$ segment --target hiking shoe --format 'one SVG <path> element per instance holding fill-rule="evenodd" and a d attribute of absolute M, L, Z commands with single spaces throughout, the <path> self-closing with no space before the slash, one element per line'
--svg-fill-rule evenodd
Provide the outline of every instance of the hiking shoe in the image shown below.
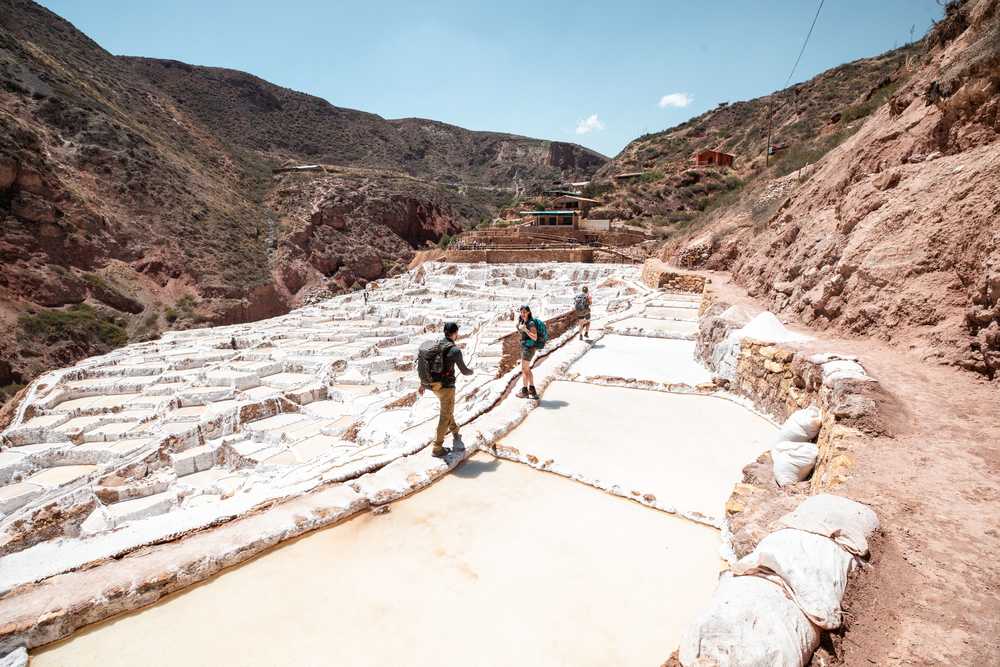
<path fill-rule="evenodd" d="M 452 451 L 455 452 L 465 452 L 465 446 L 464 442 L 459 434 L 455 434 L 453 438 Z"/>
<path fill-rule="evenodd" d="M 519 398 L 528 398 L 529 396 L 529 392 L 527 388 L 522 386 L 521 390 L 515 395 Z"/>
<path fill-rule="evenodd" d="M 435 446 L 432 451 L 432 456 L 438 458 L 445 458 L 450 452 L 450 450 L 442 446 Z"/>
<path fill-rule="evenodd" d="M 539 396 L 534 386 L 533 386 L 529 388 L 528 394 L 531 399 L 539 400 Z"/>

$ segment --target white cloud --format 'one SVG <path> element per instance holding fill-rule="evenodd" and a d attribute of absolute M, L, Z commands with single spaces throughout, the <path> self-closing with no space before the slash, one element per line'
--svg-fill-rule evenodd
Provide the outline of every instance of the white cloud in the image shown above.
<path fill-rule="evenodd" d="M 605 126 L 599 119 L 597 114 L 593 114 L 583 120 L 579 121 L 576 130 L 576 134 L 587 134 L 593 131 L 598 131 L 603 130 Z"/>
<path fill-rule="evenodd" d="M 693 100 L 693 96 L 685 92 L 680 92 L 678 93 L 673 93 L 662 96 L 658 103 L 659 108 L 666 108 L 670 107 L 679 108 L 683 108 L 689 106 Z"/>

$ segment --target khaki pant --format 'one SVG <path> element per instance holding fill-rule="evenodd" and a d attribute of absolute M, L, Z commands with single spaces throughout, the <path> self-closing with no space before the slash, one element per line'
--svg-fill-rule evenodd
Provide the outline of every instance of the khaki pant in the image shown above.
<path fill-rule="evenodd" d="M 447 433 L 450 432 L 457 435 L 460 429 L 454 419 L 455 387 L 444 387 L 439 383 L 434 382 L 431 387 L 432 390 L 439 400 L 440 406 L 440 412 L 434 445 L 435 449 L 440 448 L 443 444 L 444 439 Z"/>

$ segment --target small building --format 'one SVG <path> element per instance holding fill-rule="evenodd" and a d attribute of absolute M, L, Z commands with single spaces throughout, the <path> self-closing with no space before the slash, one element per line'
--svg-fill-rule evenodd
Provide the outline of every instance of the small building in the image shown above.
<path fill-rule="evenodd" d="M 630 172 L 620 173 L 612 176 L 613 179 L 618 180 L 628 180 L 641 177 L 646 173 L 642 171 L 636 171 L 634 172 Z"/>
<path fill-rule="evenodd" d="M 579 225 L 580 214 L 579 210 L 537 210 L 535 211 L 522 211 L 521 214 L 530 218 L 530 226 L 568 226 L 577 229 Z"/>
<path fill-rule="evenodd" d="M 590 209 L 601 203 L 597 200 L 580 196 L 575 194 L 567 194 L 563 193 L 553 197 L 549 202 L 553 209 L 564 210 L 579 210 L 582 217 L 586 218 Z"/>
<path fill-rule="evenodd" d="M 610 219 L 598 219 L 588 218 L 579 222 L 579 230 L 590 232 L 608 232 L 612 231 L 612 223 Z"/>
<path fill-rule="evenodd" d="M 705 149 L 695 153 L 695 162 L 697 166 L 709 166 L 732 167 L 735 159 L 735 155 L 711 149 Z"/>

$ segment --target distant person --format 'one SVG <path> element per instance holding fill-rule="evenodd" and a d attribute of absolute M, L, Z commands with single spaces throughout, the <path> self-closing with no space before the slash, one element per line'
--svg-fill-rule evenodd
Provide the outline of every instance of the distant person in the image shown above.
<path fill-rule="evenodd" d="M 232 350 L 236 350 L 238 349 L 237 342 L 235 338 L 236 337 L 231 337 L 230 346 Z"/>
<path fill-rule="evenodd" d="M 521 362 L 523 387 L 517 395 L 521 398 L 529 398 L 537 400 L 539 397 L 533 381 L 533 374 L 531 368 L 531 363 L 538 350 L 544 347 L 548 334 L 545 323 L 533 316 L 529 306 L 525 305 L 520 308 L 517 326 L 517 330 L 521 335 Z"/>
<path fill-rule="evenodd" d="M 574 309 L 580 325 L 580 340 L 590 340 L 589 335 L 591 316 L 592 299 L 587 286 L 583 286 L 581 292 L 576 295 L 574 301 Z"/>
<path fill-rule="evenodd" d="M 440 410 L 432 455 L 441 459 L 451 451 L 443 446 L 445 435 L 450 431 L 453 435 L 453 451 L 461 451 L 465 449 L 454 415 L 456 378 L 455 369 L 456 365 L 464 375 L 472 375 L 473 371 L 465 365 L 461 349 L 455 343 L 458 337 L 459 325 L 453 322 L 447 322 L 443 329 L 444 339 L 424 342 L 420 347 L 418 355 L 417 368 L 421 384 L 418 391 L 422 395 L 428 388 L 439 398 Z"/>

